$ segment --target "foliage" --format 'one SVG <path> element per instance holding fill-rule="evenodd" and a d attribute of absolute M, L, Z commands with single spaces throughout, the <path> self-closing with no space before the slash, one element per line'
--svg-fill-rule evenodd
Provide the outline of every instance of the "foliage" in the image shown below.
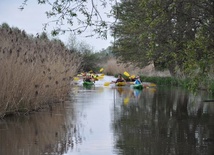
<path fill-rule="evenodd" d="M 179 86 L 180 84 L 180 80 L 177 79 L 172 77 L 154 77 L 150 76 L 152 77 L 144 76 L 140 76 L 141 80 L 146 82 L 150 82 L 154 83 L 158 85 L 173 86 Z"/>
<path fill-rule="evenodd" d="M 113 28 L 112 26 L 112 32 L 115 37 L 114 52 L 123 62 L 131 61 L 132 62 L 137 62 L 139 66 L 145 66 L 149 61 L 149 63 L 153 62 L 156 69 L 162 69 L 166 68 L 170 70 L 171 75 L 178 77 L 191 78 L 192 81 L 188 87 L 193 90 L 200 86 L 200 84 L 204 85 L 204 77 L 208 77 L 208 73 L 213 72 L 214 42 L 214 33 L 213 29 L 214 25 L 214 18 L 213 13 L 214 3 L 208 0 L 186 1 L 181 0 L 173 1 L 168 0 L 164 1 L 158 0 L 154 1 L 144 0 L 146 1 L 137 0 L 135 1 L 123 1 L 119 4 L 114 6 L 114 16 L 119 19 Z"/>
<path fill-rule="evenodd" d="M 88 72 L 92 70 L 93 71 L 97 70 L 97 66 L 98 60 L 99 60 L 97 56 L 91 52 L 84 52 L 86 53 L 82 53 L 83 61 L 81 65 L 81 69 L 84 71 Z"/>
<path fill-rule="evenodd" d="M 148 55 L 147 57 L 146 52 L 148 49 L 148 41 L 147 39 L 143 40 L 140 39 L 141 35 L 147 35 L 148 30 L 148 26 L 141 24 L 141 19 L 145 19 L 145 12 L 141 11 L 140 10 L 140 4 L 138 0 L 134 2 L 130 1 L 125 1 L 115 6 L 114 9 L 115 18 L 117 18 L 118 22 L 112 28 L 112 34 L 114 35 L 115 39 L 113 50 L 114 54 L 123 62 L 127 61 L 136 63 L 141 67 L 147 65 L 149 61 L 150 61 Z M 144 34 L 141 33 L 144 32 Z"/>
<path fill-rule="evenodd" d="M 71 31 L 77 34 L 84 32 L 87 28 L 92 27 L 92 35 L 97 34 L 105 39 L 108 28 L 111 27 L 112 35 L 115 39 L 113 47 L 113 52 L 121 61 L 136 64 L 140 67 L 143 67 L 153 62 L 157 70 L 168 69 L 174 77 L 191 78 L 193 83 L 188 86 L 193 90 L 201 85 L 207 84 L 204 79 L 211 77 L 207 74 L 213 75 L 213 59 L 214 55 L 213 51 L 214 47 L 214 18 L 213 13 L 214 4 L 212 0 L 164 0 L 166 1 L 158 0 L 151 1 L 149 0 L 121 0 L 120 3 L 116 1 L 99 0 L 95 2 L 94 0 L 89 1 L 83 0 L 69 1 L 71 0 L 55 0 L 51 1 L 43 0 L 37 0 L 39 4 L 51 5 L 51 9 L 46 13 L 48 17 L 55 18 L 56 27 L 51 34 L 56 35 L 62 32 Z M 107 14 L 108 18 L 113 15 L 116 22 L 110 23 L 102 18 L 101 13 L 107 5 L 114 6 Z M 66 23 L 70 26 L 64 30 L 61 26 Z M 28 0 L 24 0 L 24 4 L 19 9 L 23 9 Z M 101 10 L 97 9 L 101 6 Z M 74 26 L 78 23 L 78 27 Z M 84 55 L 87 57 L 90 55 Z"/>
<path fill-rule="evenodd" d="M 122 57 L 123 62 L 124 61 L 138 62 L 139 65 L 144 66 L 149 62 L 153 61 L 157 69 L 168 68 L 173 76 L 178 69 L 182 71 L 186 69 L 182 66 L 188 59 L 188 54 L 183 51 L 190 45 L 185 42 L 195 42 L 196 37 L 204 37 L 208 35 L 207 42 L 211 52 L 213 49 L 213 33 L 212 29 L 213 25 L 213 17 L 212 12 L 214 4 L 210 1 L 202 0 L 204 1 L 184 1 L 180 0 L 176 1 L 162 1 L 158 0 L 154 1 L 145 1 L 137 0 L 135 1 L 123 1 L 114 7 L 115 13 L 115 18 L 119 18 L 117 24 L 112 29 L 113 33 L 116 38 L 116 41 L 114 51 L 118 57 Z M 206 51 L 206 45 L 201 49 Z M 206 58 L 212 59 L 212 57 L 208 57 Z"/>
<path fill-rule="evenodd" d="M 87 72 L 92 70 L 93 71 L 97 71 L 98 69 L 98 64 L 100 61 L 100 57 L 99 59 L 98 53 L 93 53 L 93 47 L 92 47 L 88 44 L 82 41 L 78 41 L 74 35 L 70 35 L 67 47 L 70 49 L 71 49 L 77 53 L 82 59 L 81 63 L 81 67 L 79 68 L 79 72 Z"/>
<path fill-rule="evenodd" d="M 35 0 L 37 1 L 39 5 L 46 5 L 50 6 L 50 10 L 47 10 L 46 13 L 47 17 L 51 20 L 48 23 L 44 23 L 44 29 L 46 29 L 50 23 L 55 23 L 55 27 L 52 31 L 52 35 L 57 35 L 61 33 L 71 32 L 75 34 L 80 34 L 87 30 L 90 26 L 91 32 L 91 36 L 99 34 L 97 35 L 100 37 L 107 38 L 107 31 L 111 23 L 109 22 L 111 15 L 110 16 L 111 8 L 109 11 L 109 7 L 115 3 L 116 3 L 115 0 L 101 0 L 97 1 L 91 0 L 90 1 L 84 0 L 51 0 L 53 1 L 45 0 Z M 21 10 L 22 10 L 26 7 L 27 7 L 28 0 L 23 0 L 23 2 L 19 8 Z"/>

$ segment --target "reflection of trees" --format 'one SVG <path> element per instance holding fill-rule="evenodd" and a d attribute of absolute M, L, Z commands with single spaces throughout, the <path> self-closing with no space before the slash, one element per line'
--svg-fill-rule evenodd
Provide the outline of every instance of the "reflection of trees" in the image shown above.
<path fill-rule="evenodd" d="M 12 117 L 7 119 L 4 123 L 0 124 L 0 154 L 11 155 L 25 155 L 54 154 L 61 155 L 65 153 L 74 146 L 73 138 L 78 139 L 78 133 L 75 133 L 76 131 L 74 126 L 75 120 L 74 112 L 72 107 L 68 107 L 68 105 L 64 104 L 69 110 L 62 106 L 54 107 L 50 113 L 46 112 L 40 112 L 35 115 L 31 114 L 30 116 L 26 116 L 22 117 L 20 116 L 17 118 Z"/>
<path fill-rule="evenodd" d="M 162 89 L 160 88 L 154 95 L 152 98 L 148 91 L 144 91 L 141 95 L 140 103 L 136 105 L 129 102 L 129 106 L 123 106 L 120 110 L 116 109 L 114 116 L 115 116 L 113 125 L 113 129 L 115 134 L 115 147 L 122 154 L 156 154 L 160 155 L 173 154 L 195 154 L 213 154 L 214 132 L 213 114 L 205 113 L 203 111 L 203 104 L 192 103 L 188 93 L 178 89 L 172 88 Z"/>

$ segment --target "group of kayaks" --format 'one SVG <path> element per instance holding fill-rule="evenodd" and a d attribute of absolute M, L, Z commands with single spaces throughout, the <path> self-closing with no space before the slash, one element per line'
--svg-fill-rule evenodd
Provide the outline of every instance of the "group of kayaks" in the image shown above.
<path fill-rule="evenodd" d="M 134 82 L 119 82 L 115 83 L 115 86 L 120 86 L 118 87 L 125 86 L 129 86 L 134 89 L 137 89 L 142 90 L 144 88 L 152 87 L 156 87 L 156 85 L 152 83 L 146 82 L 144 82 L 140 84 L 134 84 Z M 95 76 L 93 75 L 94 80 L 96 77 L 97 79 L 93 82 L 91 81 L 83 81 L 83 86 L 88 87 L 90 87 L 94 85 L 96 83 L 94 82 L 102 79 L 103 79 L 103 75 L 97 76 L 99 75 Z M 107 86 L 112 82 L 107 82 L 103 84 L 105 85 L 103 86 Z M 82 75 L 80 76 L 84 76 L 86 75 Z"/>
<path fill-rule="evenodd" d="M 134 89 L 138 89 L 149 88 L 154 87 L 152 88 L 156 87 L 156 84 L 152 83 L 148 83 L 147 81 L 147 83 L 137 84 L 133 84 L 133 82 L 118 82 L 114 84 L 116 85 L 115 86 L 121 87 L 124 86 L 129 86 Z M 88 82 L 84 81 L 83 84 L 83 86 L 89 87 L 94 85 L 94 82 Z"/>
<path fill-rule="evenodd" d="M 152 83 L 147 83 L 149 82 L 140 84 L 135 84 L 132 82 L 127 83 L 125 82 L 119 82 L 114 85 L 119 86 L 123 86 L 130 85 L 131 88 L 136 89 L 140 89 L 152 87 L 156 87 L 156 84 Z"/>
<path fill-rule="evenodd" d="M 146 83 L 140 84 L 136 84 L 124 82 L 119 82 L 115 83 L 115 86 L 121 86 L 119 87 L 124 86 L 130 85 L 131 88 L 136 89 L 141 89 L 151 87 L 156 87 L 156 85 L 152 83 Z M 90 86 L 94 85 L 94 82 L 90 82 L 84 81 L 83 84 L 83 86 Z"/>

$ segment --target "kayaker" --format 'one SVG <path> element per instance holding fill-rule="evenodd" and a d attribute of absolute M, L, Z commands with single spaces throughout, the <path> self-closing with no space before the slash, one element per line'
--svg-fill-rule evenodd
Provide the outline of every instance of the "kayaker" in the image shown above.
<path fill-rule="evenodd" d="M 98 75 L 96 75 L 92 74 L 91 77 L 95 80 L 93 81 L 98 81 Z"/>
<path fill-rule="evenodd" d="M 112 81 L 112 83 L 125 82 L 126 82 L 124 78 L 123 79 L 122 74 L 118 74 L 118 77 L 116 81 Z"/>
<path fill-rule="evenodd" d="M 84 79 L 83 77 L 83 81 L 86 82 L 95 82 L 94 78 L 89 74 L 88 73 Z"/>
<path fill-rule="evenodd" d="M 141 79 L 140 81 L 140 76 L 136 76 L 136 80 L 135 80 L 134 84 L 142 84 Z"/>

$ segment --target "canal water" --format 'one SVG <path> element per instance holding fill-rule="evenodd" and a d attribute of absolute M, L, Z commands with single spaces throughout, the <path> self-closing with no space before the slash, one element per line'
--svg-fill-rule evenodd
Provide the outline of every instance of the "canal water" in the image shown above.
<path fill-rule="evenodd" d="M 104 86 L 104 82 L 114 80 L 111 76 L 97 82 L 94 86 L 87 88 L 83 87 L 81 82 L 72 88 L 71 100 L 55 105 L 50 110 L 45 110 L 24 116 L 23 115 L 7 118 L 0 120 L 0 155 L 131 155 L 214 155 L 214 102 L 202 102 L 213 97 L 202 91 L 196 96 L 180 88 L 160 86 L 137 90 L 133 89 L 128 86 L 122 87 L 115 87 L 114 85 Z"/>

